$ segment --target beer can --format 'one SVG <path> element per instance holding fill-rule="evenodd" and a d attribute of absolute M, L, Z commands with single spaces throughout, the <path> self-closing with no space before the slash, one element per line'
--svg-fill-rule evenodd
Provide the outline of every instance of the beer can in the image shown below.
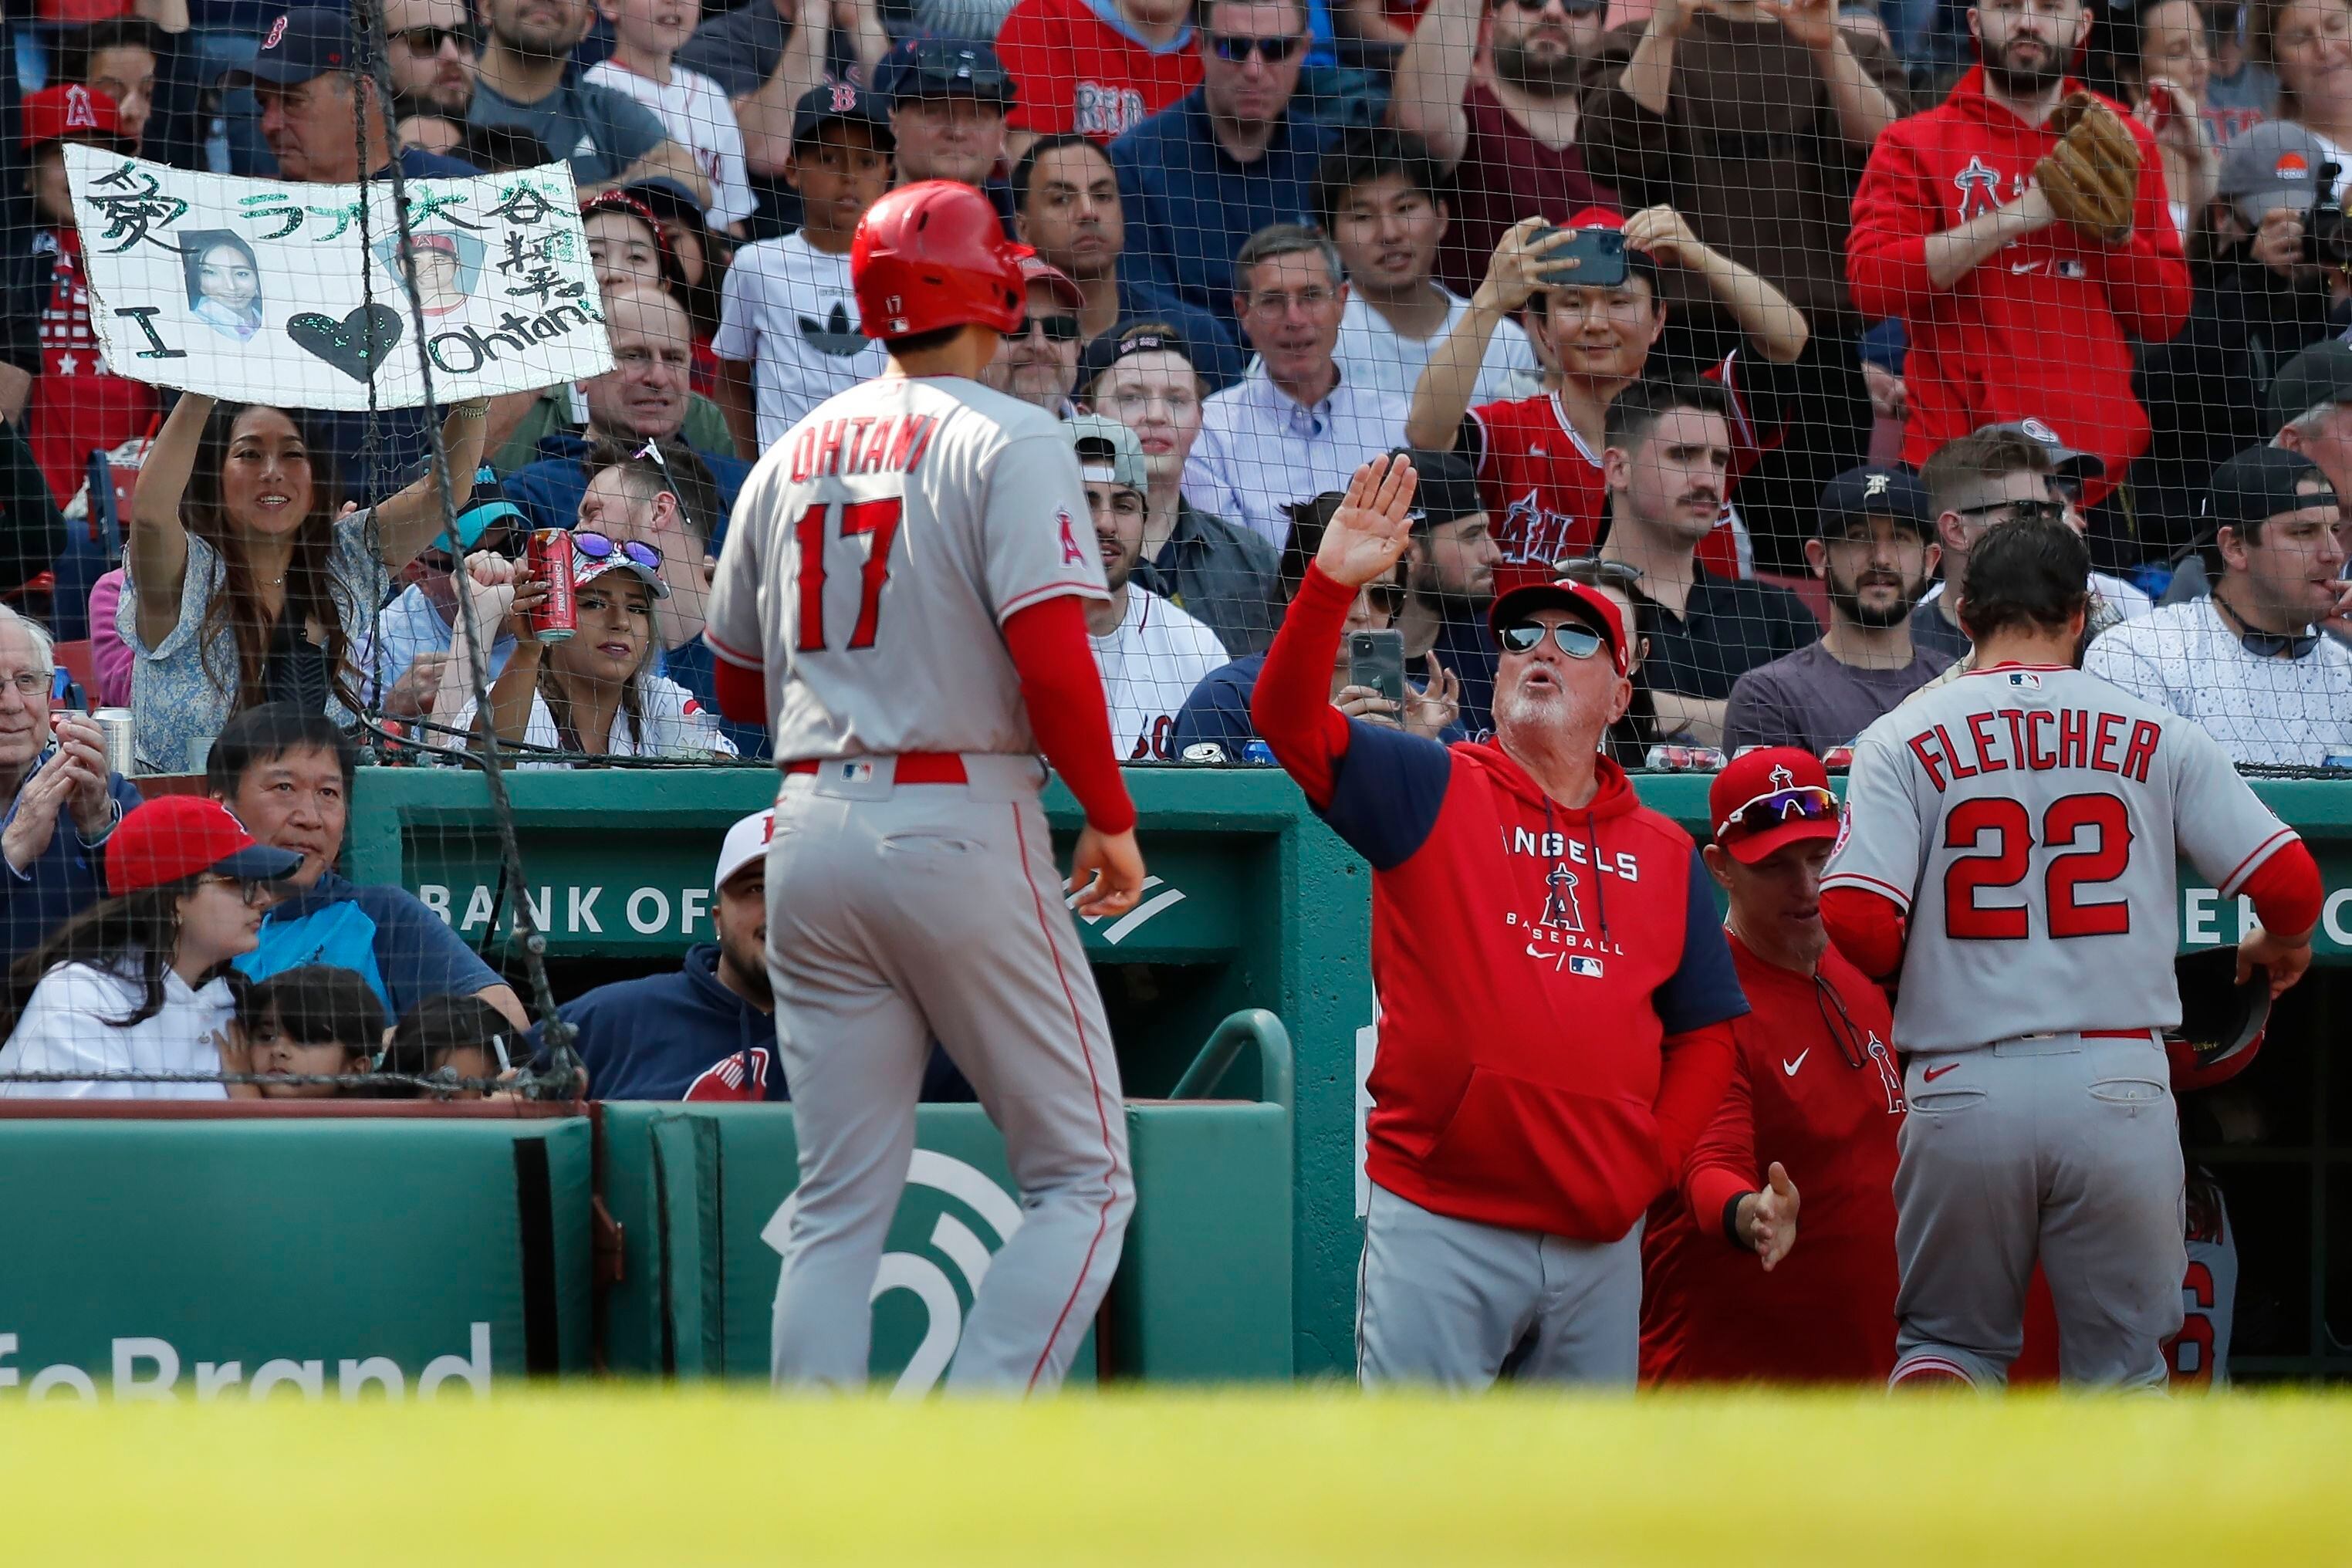
<path fill-rule="evenodd" d="M 1714 748 L 1684 744 L 1657 744 L 1649 748 L 1645 760 L 1646 769 L 1655 772 L 1719 772 L 1726 763 L 1725 754 Z"/>
<path fill-rule="evenodd" d="M 1181 753 L 1181 759 L 1188 763 L 1217 765 L 1224 764 L 1226 758 L 1223 747 L 1217 742 L 1197 742 L 1186 745 Z"/>
<path fill-rule="evenodd" d="M 1850 772 L 1853 764 L 1854 750 L 1852 745 L 1842 745 L 1830 748 L 1822 753 L 1822 758 L 1825 771 L 1832 773 L 1842 773 Z"/>
<path fill-rule="evenodd" d="M 543 644 L 568 640 L 576 632 L 576 612 L 573 595 L 573 542 L 570 531 L 562 529 L 539 529 L 529 533 L 526 552 L 527 570 L 547 584 L 547 596 L 530 615 L 530 626 L 537 639 Z"/>
<path fill-rule="evenodd" d="M 1269 745 L 1263 739 L 1253 737 L 1243 745 L 1243 758 L 1248 764 L 1263 766 L 1276 766 L 1276 760 Z"/>
<path fill-rule="evenodd" d="M 103 708 L 91 712 L 90 721 L 101 733 L 107 766 L 110 772 L 128 776 L 136 772 L 133 746 L 133 715 L 131 710 L 124 708 Z"/>

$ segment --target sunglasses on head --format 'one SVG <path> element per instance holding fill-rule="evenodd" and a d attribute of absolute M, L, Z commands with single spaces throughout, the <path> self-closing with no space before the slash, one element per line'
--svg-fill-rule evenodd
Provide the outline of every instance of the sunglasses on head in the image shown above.
<path fill-rule="evenodd" d="M 608 561 L 616 555 L 646 570 L 658 573 L 665 558 L 657 547 L 636 541 L 619 542 L 599 531 L 575 530 L 572 533 L 574 553 L 581 559 L 599 563 Z"/>
<path fill-rule="evenodd" d="M 1606 638 L 1596 628 L 1573 621 L 1564 621 L 1548 628 L 1536 620 L 1517 622 L 1499 628 L 1496 637 L 1506 652 L 1525 655 L 1539 647 L 1549 629 L 1551 639 L 1563 654 L 1579 660 L 1591 658 L 1606 646 Z"/>
<path fill-rule="evenodd" d="M 478 55 L 481 50 L 484 37 L 480 28 L 468 25 L 457 27 L 426 26 L 400 30 L 392 36 L 416 56 L 425 57 L 437 53 L 446 43 L 456 43 L 462 52 L 469 56 Z"/>
<path fill-rule="evenodd" d="M 1211 35 L 1209 40 L 1218 58 L 1227 62 L 1243 63 L 1255 57 L 1272 65 L 1287 61 L 1303 45 L 1306 39 L 1299 36 L 1266 37 Z"/>
<path fill-rule="evenodd" d="M 1058 344 L 1075 342 L 1080 335 L 1081 324 L 1078 316 L 1068 314 L 1036 315 L 1028 314 L 1024 317 L 1016 335 L 1027 336 L 1033 328 L 1041 328 L 1049 342 Z"/>
<path fill-rule="evenodd" d="M 1835 794 L 1824 786 L 1803 785 L 1774 791 L 1752 798 L 1727 813 L 1717 837 L 1726 843 L 1794 822 L 1835 822 L 1841 810 Z"/>

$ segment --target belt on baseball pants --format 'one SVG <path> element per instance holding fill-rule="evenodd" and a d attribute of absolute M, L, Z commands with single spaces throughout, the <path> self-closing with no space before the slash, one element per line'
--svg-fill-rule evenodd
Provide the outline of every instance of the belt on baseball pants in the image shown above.
<path fill-rule="evenodd" d="M 960 753 L 897 753 L 893 776 L 898 784 L 963 784 L 969 783 L 968 773 L 962 757 Z M 786 774 L 815 774 L 823 764 L 816 759 L 806 759 L 786 764 L 783 771 Z"/>
<path fill-rule="evenodd" d="M 2086 1041 L 2128 1040 L 2162 1044 L 2160 1032 L 2151 1027 L 2124 1029 L 2090 1029 L 2038 1033 L 1991 1042 L 1985 1047 L 1996 1054 L 2030 1056 L 2052 1054 L 2053 1042 L 2069 1039 Z M 2072 1047 L 2055 1047 L 2061 1050 Z"/>

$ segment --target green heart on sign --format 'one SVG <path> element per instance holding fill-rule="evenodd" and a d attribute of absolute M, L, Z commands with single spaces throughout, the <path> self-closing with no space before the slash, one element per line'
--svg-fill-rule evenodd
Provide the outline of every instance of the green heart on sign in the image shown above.
<path fill-rule="evenodd" d="M 287 326 L 288 335 L 296 344 L 354 379 L 364 384 L 372 379 L 374 366 L 401 340 L 404 325 L 396 312 L 385 305 L 372 303 L 353 310 L 340 321 L 321 313 L 305 312 L 293 316 Z"/>

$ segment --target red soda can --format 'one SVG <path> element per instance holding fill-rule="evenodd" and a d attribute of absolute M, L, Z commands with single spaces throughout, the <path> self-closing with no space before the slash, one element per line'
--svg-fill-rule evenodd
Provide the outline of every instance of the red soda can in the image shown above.
<path fill-rule="evenodd" d="M 529 617 L 535 637 L 541 643 L 553 643 L 570 639 L 577 630 L 573 589 L 574 544 L 570 531 L 562 529 L 533 530 L 527 538 L 526 564 L 529 574 L 547 584 L 547 595 Z"/>

